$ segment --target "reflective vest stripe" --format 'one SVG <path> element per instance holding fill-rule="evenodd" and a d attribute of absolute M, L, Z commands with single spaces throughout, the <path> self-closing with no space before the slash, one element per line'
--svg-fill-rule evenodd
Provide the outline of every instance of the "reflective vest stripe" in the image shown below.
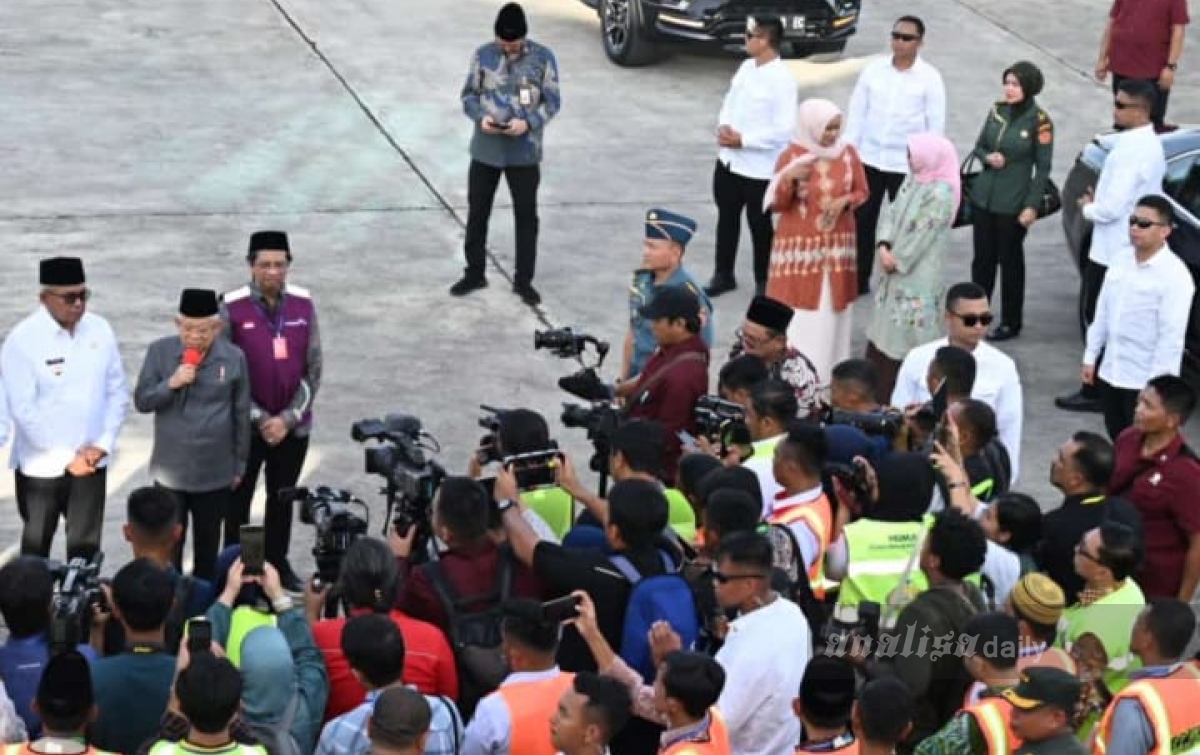
<path fill-rule="evenodd" d="M 1012 732 L 1010 723 L 1012 706 L 1000 698 L 988 698 L 964 710 L 973 716 L 987 742 L 989 755 L 1008 755 L 1014 748 L 1019 747 L 1020 742 Z"/>
<path fill-rule="evenodd" d="M 561 672 L 556 676 L 539 680 L 518 682 L 501 686 L 496 692 L 504 703 L 509 715 L 510 751 L 522 755 L 555 755 L 556 749 L 552 743 L 550 732 L 545 724 L 553 715 L 562 694 L 573 683 L 574 673 Z"/>
<path fill-rule="evenodd" d="M 658 755 L 731 755 L 731 746 L 729 742 L 728 731 L 722 716 L 714 706 L 709 709 L 710 723 L 705 737 L 700 741 L 693 739 L 679 741 L 662 749 Z M 518 751 L 510 748 L 510 752 L 517 755 Z"/>
<path fill-rule="evenodd" d="M 995 487 L 993 478 L 988 478 L 978 483 L 971 488 L 971 492 L 974 497 L 980 500 L 984 500 L 989 497 Z"/>
<path fill-rule="evenodd" d="M 822 600 L 829 585 L 824 576 L 824 558 L 828 548 L 832 525 L 831 506 L 823 494 L 819 498 L 810 503 L 794 505 L 777 514 L 772 514 L 768 523 L 788 526 L 797 522 L 802 522 L 813 532 L 818 544 L 818 552 L 812 565 L 808 570 L 808 575 L 815 597 Z"/>
<path fill-rule="evenodd" d="M 1135 699 L 1140 703 L 1155 737 L 1154 747 L 1146 755 L 1182 755 L 1200 750 L 1200 706 L 1195 705 L 1195 697 L 1200 694 L 1200 676 L 1190 664 L 1184 664 L 1166 677 L 1137 680 L 1118 693 L 1105 711 L 1095 732 L 1094 753 L 1102 755 L 1107 751 L 1107 740 L 1111 736 L 1112 716 L 1121 699 Z"/>

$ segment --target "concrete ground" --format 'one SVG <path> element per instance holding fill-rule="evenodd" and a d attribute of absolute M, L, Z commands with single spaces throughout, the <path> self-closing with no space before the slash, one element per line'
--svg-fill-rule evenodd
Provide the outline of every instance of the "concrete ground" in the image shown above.
<path fill-rule="evenodd" d="M 716 113 L 737 59 L 678 55 L 652 68 L 626 71 L 608 64 L 601 51 L 597 18 L 575 0 L 527 0 L 532 37 L 554 48 L 561 66 L 565 108 L 549 128 L 543 172 L 539 285 L 545 305 L 534 312 L 508 291 L 513 239 L 505 200 L 493 218 L 491 288 L 462 301 L 445 294 L 460 272 L 469 126 L 457 97 L 472 49 L 489 38 L 498 0 L 238 0 L 186 4 L 131 0 L 6 0 L 0 16 L 0 98 L 8 105 L 0 126 L 1 322 L 6 330 L 35 305 L 36 261 L 53 253 L 84 256 L 97 312 L 114 323 L 132 383 L 149 341 L 169 332 L 178 290 L 188 286 L 233 288 L 245 279 L 243 252 L 248 233 L 265 227 L 289 230 L 296 256 L 292 279 L 316 292 L 327 352 L 326 377 L 317 401 L 317 427 L 305 480 L 351 488 L 374 503 L 378 481 L 362 474 L 362 449 L 348 438 L 352 421 L 397 410 L 417 414 L 441 443 L 441 460 L 460 471 L 479 434 L 476 405 L 529 406 L 556 418 L 564 399 L 554 381 L 575 366 L 532 349 L 532 331 L 547 325 L 575 325 L 618 346 L 624 330 L 628 276 L 638 259 L 644 209 L 661 205 L 695 216 L 701 227 L 686 260 L 698 277 L 711 272 L 715 212 L 709 195 Z M 948 132 L 962 149 L 970 146 L 1008 63 L 1027 58 L 1043 68 L 1048 83 L 1040 101 L 1057 122 L 1056 177 L 1061 182 L 1081 146 L 1110 121 L 1110 93 L 1090 77 L 1105 10 L 1088 0 L 919 0 L 884 8 L 868 0 L 863 23 L 841 63 L 789 63 L 805 94 L 846 102 L 861 66 L 886 49 L 892 15 L 917 12 L 930 26 L 924 54 L 945 76 L 950 106 Z M 1073 429 L 1100 429 L 1099 417 L 1060 413 L 1051 398 L 1075 386 L 1081 349 L 1075 318 L 1076 273 L 1068 261 L 1057 217 L 1037 224 L 1028 241 L 1028 310 L 1023 337 L 1005 349 L 1019 362 L 1026 393 L 1021 488 L 1054 506 L 1047 476 L 1054 449 Z M 112 477 L 105 538 L 110 570 L 128 557 L 119 533 L 125 493 L 146 480 L 151 420 L 130 416 Z M 739 267 L 743 288 L 717 301 L 718 334 L 725 348 L 750 296 L 749 248 L 744 248 Z M 1171 106 L 1174 121 L 1197 121 L 1194 27 Z M 18 542 L 19 524 L 8 475 L 0 481 L 0 547 Z M 966 277 L 970 234 L 958 231 L 949 257 L 948 281 Z M 297 524 L 293 560 L 308 569 L 309 531 Z M 581 457 L 590 449 L 579 431 L 555 430 L 563 444 Z"/>

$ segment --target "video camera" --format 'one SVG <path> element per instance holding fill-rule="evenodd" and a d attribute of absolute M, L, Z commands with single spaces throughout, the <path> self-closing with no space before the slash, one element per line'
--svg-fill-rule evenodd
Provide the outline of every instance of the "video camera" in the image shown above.
<path fill-rule="evenodd" d="M 869 436 L 881 436 L 891 439 L 900 434 L 905 428 L 905 418 L 903 412 L 893 409 L 887 408 L 872 412 L 853 412 L 827 406 L 819 420 L 823 425 L 837 425 L 854 427 Z"/>
<path fill-rule="evenodd" d="M 423 430 L 421 419 L 411 415 L 397 413 L 381 418 L 362 419 L 351 426 L 351 438 L 360 444 L 373 439 L 380 444 L 364 450 L 365 472 L 385 478 L 386 486 L 383 491 L 387 498 L 387 514 L 383 530 L 386 536 L 389 525 L 402 533 L 414 525 L 418 528 L 413 550 L 414 561 L 425 560 L 434 556 L 431 550 L 432 540 L 431 510 L 434 496 L 446 473 L 444 468 L 426 455 L 426 451 L 435 452 L 441 450 L 434 438 Z"/>
<path fill-rule="evenodd" d="M 488 413 L 479 418 L 478 425 L 490 432 L 481 439 L 476 459 L 480 465 L 498 463 L 511 469 L 516 477 L 518 486 L 521 491 L 556 485 L 557 479 L 556 471 L 561 459 L 561 453 L 556 442 L 551 440 L 546 448 L 512 454 L 502 455 L 497 439 L 504 416 L 513 410 L 504 409 L 487 405 L 480 405 L 481 409 Z"/>
<path fill-rule="evenodd" d="M 611 437 L 620 424 L 622 417 L 620 410 L 609 401 L 599 401 L 587 406 L 578 404 L 564 403 L 561 421 L 565 427 L 586 430 L 588 440 L 592 442 L 594 452 L 589 462 L 589 468 L 597 474 L 608 475 L 608 461 L 611 450 Z"/>
<path fill-rule="evenodd" d="M 312 552 L 317 568 L 317 577 L 323 585 L 332 585 L 338 580 L 342 561 L 351 544 L 359 537 L 365 535 L 369 528 L 369 508 L 366 503 L 345 490 L 321 486 L 314 489 L 302 487 L 284 489 L 278 492 L 279 501 L 288 505 L 296 501 L 301 501 L 299 516 L 301 523 L 315 527 L 316 531 Z M 361 514 L 354 512 L 356 507 L 361 510 Z"/>
<path fill-rule="evenodd" d="M 745 413 L 743 405 L 712 395 L 705 395 L 698 398 L 694 406 L 693 413 L 699 433 L 708 438 L 726 445 L 749 445 L 752 440 L 745 422 Z"/>
<path fill-rule="evenodd" d="M 104 592 L 100 585 L 100 572 L 104 559 L 104 553 L 97 551 L 89 561 L 81 557 L 75 557 L 65 564 L 53 560 L 47 564 L 55 580 L 52 602 L 49 647 L 52 655 L 68 651 L 88 641 L 93 615 L 97 608 L 107 612 L 108 607 Z"/>
<path fill-rule="evenodd" d="M 547 349 L 560 358 L 577 359 L 584 368 L 579 371 L 559 379 L 558 384 L 561 389 L 585 401 L 594 402 L 610 400 L 613 392 L 599 377 L 598 372 L 610 349 L 609 344 L 585 333 L 577 333 L 569 327 L 534 332 L 534 350 Z M 588 344 L 594 348 L 596 356 L 594 363 L 588 366 L 583 360 Z"/>

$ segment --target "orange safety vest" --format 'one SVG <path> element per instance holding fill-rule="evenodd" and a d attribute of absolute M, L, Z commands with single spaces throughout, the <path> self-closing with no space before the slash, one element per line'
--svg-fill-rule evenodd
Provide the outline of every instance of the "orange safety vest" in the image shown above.
<path fill-rule="evenodd" d="M 1154 733 L 1154 747 L 1146 755 L 1174 755 L 1190 752 L 1200 747 L 1200 706 L 1195 701 L 1200 692 L 1200 673 L 1193 664 L 1185 663 L 1166 677 L 1140 679 L 1131 683 L 1115 695 L 1096 729 L 1093 745 L 1093 755 L 1105 755 L 1111 730 L 1111 718 L 1121 699 L 1135 699 L 1140 703 Z"/>
<path fill-rule="evenodd" d="M 573 684 L 574 673 L 561 672 L 556 676 L 539 680 L 517 682 L 501 686 L 496 692 L 508 708 L 510 724 L 510 752 L 522 755 L 556 755 L 557 750 L 552 743 L 547 721 L 554 715 L 560 698 L 567 688 Z"/>
<path fill-rule="evenodd" d="M 709 724 L 707 728 L 693 735 L 675 742 L 660 750 L 659 755 L 731 755 L 731 747 L 725 722 L 717 709 L 714 707 L 709 709 Z M 517 753 L 516 749 L 510 752 Z"/>
<path fill-rule="evenodd" d="M 826 496 L 823 494 L 812 502 L 790 506 L 779 512 L 775 512 L 766 520 L 770 524 L 788 526 L 797 522 L 803 522 L 814 534 L 818 542 L 819 551 L 808 573 L 809 580 L 815 597 L 819 600 L 824 599 L 826 590 L 824 579 L 824 559 L 829 546 L 833 523 L 832 508 Z"/>
<path fill-rule="evenodd" d="M 989 755 L 1010 755 L 1021 746 L 1022 742 L 1013 732 L 1011 726 L 1012 705 L 1002 697 L 988 697 L 971 706 L 964 708 L 964 712 L 973 716 L 987 744 Z"/>

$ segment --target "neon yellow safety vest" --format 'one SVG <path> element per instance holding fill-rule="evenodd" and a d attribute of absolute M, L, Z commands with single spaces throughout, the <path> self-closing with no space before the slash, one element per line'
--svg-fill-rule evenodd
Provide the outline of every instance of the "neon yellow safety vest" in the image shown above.
<path fill-rule="evenodd" d="M 148 755 L 199 755 L 203 750 L 193 750 L 181 742 L 177 743 L 163 740 L 156 743 L 151 747 Z M 266 748 L 260 745 L 251 745 L 239 744 L 233 748 L 223 752 L 223 755 L 268 755 Z"/>
<path fill-rule="evenodd" d="M 521 501 L 540 516 L 547 524 L 560 540 L 573 524 L 575 511 L 574 499 L 560 487 L 552 486 L 524 491 L 520 493 Z"/>
<path fill-rule="evenodd" d="M 680 490 L 669 488 L 664 490 L 668 505 L 668 523 L 671 529 L 686 543 L 694 543 L 696 536 L 696 516 L 691 504 Z"/>
<path fill-rule="evenodd" d="M 776 437 L 750 443 L 753 450 L 752 459 L 766 459 L 769 461 L 773 458 L 776 446 L 787 436 Z"/>
<path fill-rule="evenodd" d="M 277 617 L 272 613 L 260 611 L 250 606 L 237 606 L 231 614 L 229 635 L 225 649 L 227 658 L 235 667 L 240 668 L 241 652 L 243 642 L 251 631 L 260 627 L 277 625 Z"/>
<path fill-rule="evenodd" d="M 1092 634 L 1101 642 L 1108 658 L 1108 668 L 1104 676 L 1104 682 L 1114 694 L 1127 685 L 1129 672 L 1141 667 L 1141 661 L 1130 652 L 1131 634 L 1130 629 L 1145 606 L 1145 597 L 1139 586 L 1131 579 L 1126 579 L 1121 588 L 1085 607 L 1074 605 L 1065 610 L 1060 620 L 1057 644 L 1069 652 L 1077 640 L 1085 634 Z"/>

